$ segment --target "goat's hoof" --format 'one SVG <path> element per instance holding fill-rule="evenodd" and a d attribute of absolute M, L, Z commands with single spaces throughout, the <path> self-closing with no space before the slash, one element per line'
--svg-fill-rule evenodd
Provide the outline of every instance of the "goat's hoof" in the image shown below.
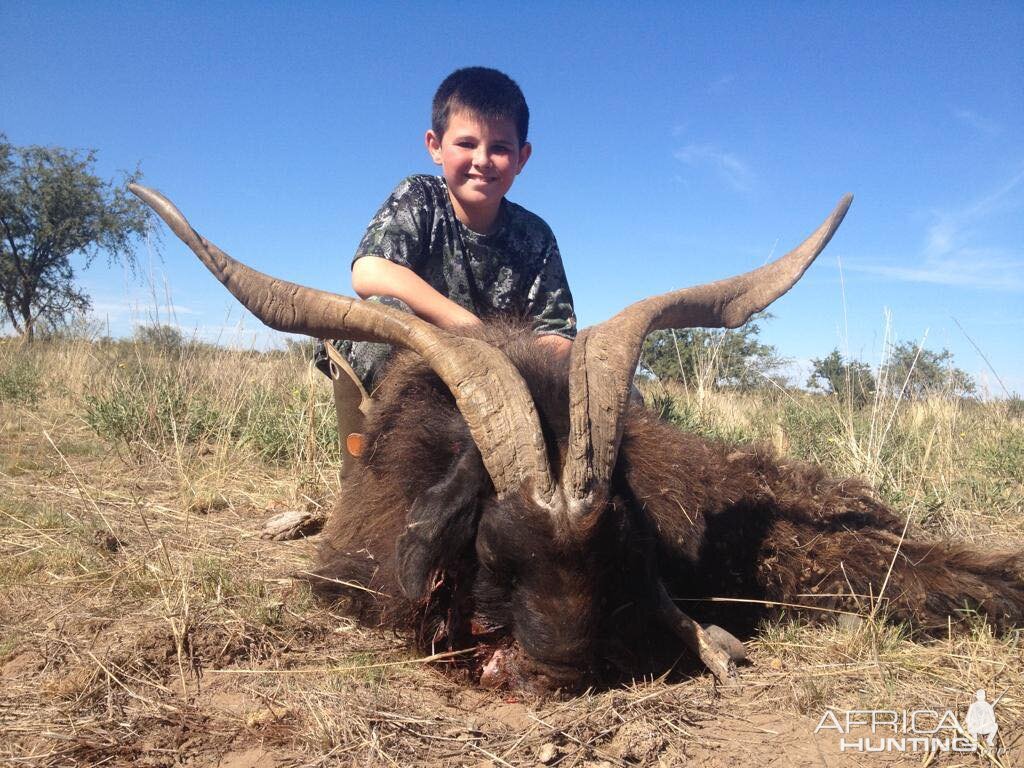
<path fill-rule="evenodd" d="M 711 624 L 703 625 L 703 629 L 720 649 L 726 653 L 733 664 L 738 664 L 747 661 L 747 652 L 743 643 L 733 635 L 719 626 Z"/>

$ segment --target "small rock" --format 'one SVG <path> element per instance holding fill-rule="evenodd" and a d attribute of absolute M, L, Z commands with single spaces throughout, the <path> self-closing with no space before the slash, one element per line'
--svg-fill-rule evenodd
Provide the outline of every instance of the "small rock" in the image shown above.
<path fill-rule="evenodd" d="M 772 670 L 779 671 L 783 669 L 783 664 L 781 659 L 777 657 L 773 657 L 768 661 L 768 665 Z"/>
<path fill-rule="evenodd" d="M 556 746 L 553 742 L 547 742 L 538 749 L 537 757 L 540 763 L 547 765 L 553 762 L 558 756 L 558 750 Z"/>
<path fill-rule="evenodd" d="M 265 523 L 260 538 L 278 541 L 290 540 L 316 534 L 322 529 L 324 522 L 324 517 L 307 511 L 288 511 L 271 516 Z"/>

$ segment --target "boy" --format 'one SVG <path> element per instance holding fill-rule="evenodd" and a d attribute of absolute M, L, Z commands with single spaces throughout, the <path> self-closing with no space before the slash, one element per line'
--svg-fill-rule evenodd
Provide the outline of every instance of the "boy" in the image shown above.
<path fill-rule="evenodd" d="M 505 315 L 531 319 L 538 341 L 558 357 L 567 355 L 577 329 L 572 301 L 555 238 L 544 220 L 504 198 L 533 151 L 527 140 L 529 111 L 521 90 L 510 77 L 490 68 L 473 67 L 457 70 L 441 82 L 433 101 L 431 129 L 425 135 L 426 147 L 434 162 L 442 167 L 443 177 L 414 175 L 401 182 L 370 223 L 352 262 L 352 285 L 358 296 L 398 306 L 446 329 L 479 323 L 482 317 Z M 367 391 L 372 391 L 390 349 L 385 344 L 335 342 L 365 389 L 345 375 L 333 376 L 341 440 L 359 428 Z M 327 350 L 319 346 L 314 362 L 330 376 Z M 330 355 L 342 370 L 349 367 L 336 356 Z"/>

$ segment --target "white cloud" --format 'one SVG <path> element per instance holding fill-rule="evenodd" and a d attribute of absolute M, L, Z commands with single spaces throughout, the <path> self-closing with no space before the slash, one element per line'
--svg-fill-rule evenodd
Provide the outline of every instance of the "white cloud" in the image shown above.
<path fill-rule="evenodd" d="M 692 143 L 673 152 L 674 157 L 686 165 L 696 168 L 702 167 L 709 168 L 716 172 L 720 179 L 735 190 L 742 192 L 749 191 L 754 181 L 754 174 L 746 163 L 735 154 L 722 150 L 712 144 L 700 144 Z"/>
<path fill-rule="evenodd" d="M 125 300 L 102 300 L 92 302 L 92 314 L 112 318 L 166 317 L 168 318 L 182 315 L 191 316 L 203 315 L 202 311 L 185 306 L 173 304 L 154 305 L 145 301 L 124 299 Z"/>
<path fill-rule="evenodd" d="M 251 318 L 240 318 L 237 322 L 226 321 L 219 324 L 190 324 L 167 321 L 163 323 L 179 330 L 185 339 L 204 342 L 227 348 L 249 350 L 265 350 L 284 347 L 286 338 L 301 339 L 305 336 L 283 333 L 264 326 Z M 131 335 L 137 327 L 150 324 L 148 319 L 135 319 L 125 335 Z"/>
<path fill-rule="evenodd" d="M 1024 259 L 979 258 L 966 261 L 958 259 L 946 260 L 927 259 L 919 267 L 901 267 L 888 265 L 845 263 L 846 270 L 872 274 L 904 282 L 926 283 L 1015 292 L 1024 291 Z M 961 257 L 966 254 L 965 250 L 960 252 Z"/>
<path fill-rule="evenodd" d="M 1014 193 L 1024 186 L 1024 169 L 1014 175 L 988 195 L 952 210 L 932 212 L 932 222 L 925 230 L 919 264 L 911 266 L 894 266 L 890 264 L 847 263 L 847 269 L 881 276 L 900 281 L 939 284 L 1015 292 L 1024 291 L 1024 254 L 999 247 L 978 245 L 977 240 L 986 237 L 986 228 L 978 226 L 995 214 L 1022 208 L 1020 197 Z"/>
<path fill-rule="evenodd" d="M 730 90 L 730 86 L 736 79 L 735 75 L 731 74 L 726 74 L 709 83 L 707 90 L 711 94 L 720 94 Z"/>
<path fill-rule="evenodd" d="M 179 305 L 163 305 L 157 308 L 159 312 L 168 314 L 181 315 L 201 315 L 203 312 L 191 308 Z"/>
<path fill-rule="evenodd" d="M 187 337 L 229 348 L 265 350 L 284 346 L 284 338 L 290 337 L 297 338 L 290 334 L 285 334 L 260 325 L 250 328 L 246 327 L 243 322 L 232 324 L 228 323 L 217 325 L 202 325 L 191 327 L 181 327 L 182 331 Z"/>
<path fill-rule="evenodd" d="M 978 132 L 987 136 L 996 136 L 1003 132 L 1003 126 L 997 122 L 968 109 L 958 109 L 954 111 L 954 116 L 961 122 L 972 128 Z"/>
<path fill-rule="evenodd" d="M 811 358 L 789 358 L 775 371 L 786 378 L 792 385 L 803 388 L 813 370 L 813 364 Z"/>
<path fill-rule="evenodd" d="M 953 249 L 957 232 L 957 226 L 951 221 L 939 221 L 928 228 L 926 234 L 925 254 L 932 257 L 937 257 L 948 253 Z"/>

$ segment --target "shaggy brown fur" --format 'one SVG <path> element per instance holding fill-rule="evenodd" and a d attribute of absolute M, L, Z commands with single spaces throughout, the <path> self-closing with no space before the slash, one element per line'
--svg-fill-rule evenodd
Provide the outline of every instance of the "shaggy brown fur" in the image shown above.
<path fill-rule="evenodd" d="M 956 622 L 980 611 L 1000 630 L 1020 624 L 1024 614 L 1024 553 L 982 551 L 942 541 L 924 541 L 915 534 L 902 538 L 904 524 L 862 481 L 830 478 L 818 467 L 798 462 L 780 462 L 764 449 L 731 447 L 712 443 L 655 422 L 648 415 L 636 415 L 629 423 L 620 457 L 620 474 L 656 527 L 660 560 L 680 596 L 750 598 L 821 609 L 868 610 L 881 597 L 883 613 L 894 620 L 907 621 L 920 631 L 946 630 L 949 618 Z M 722 624 L 735 627 L 744 612 L 734 607 L 720 610 Z M 644 448 L 651 445 L 661 446 L 657 453 Z"/>
<path fill-rule="evenodd" d="M 722 445 L 682 432 L 636 407 L 628 417 L 608 502 L 575 536 L 566 538 L 529 499 L 528 489 L 498 502 L 464 423 L 445 387 L 415 355 L 399 354 L 377 393 L 361 466 L 344 489 L 323 539 L 315 588 L 323 596 L 343 599 L 363 620 L 411 631 L 423 652 L 477 647 L 475 676 L 484 664 L 509 667 L 505 680 L 539 679 L 542 685 L 568 685 L 651 672 L 678 655 L 678 642 L 654 620 L 654 584 L 660 579 L 688 613 L 701 622 L 713 621 L 737 633 L 751 632 L 760 617 L 779 608 L 749 603 L 707 602 L 708 597 L 733 597 L 806 607 L 809 616 L 825 616 L 818 609 L 868 610 L 881 594 L 885 615 L 928 632 L 979 611 L 1000 629 L 1024 623 L 1024 554 L 983 553 L 965 546 L 913 537 L 902 541 L 903 522 L 860 481 L 834 479 L 810 464 L 779 461 L 763 449 Z M 479 332 L 506 353 L 526 379 L 540 412 L 553 468 L 557 474 L 569 428 L 566 370 L 547 361 L 526 329 L 491 325 Z"/>

